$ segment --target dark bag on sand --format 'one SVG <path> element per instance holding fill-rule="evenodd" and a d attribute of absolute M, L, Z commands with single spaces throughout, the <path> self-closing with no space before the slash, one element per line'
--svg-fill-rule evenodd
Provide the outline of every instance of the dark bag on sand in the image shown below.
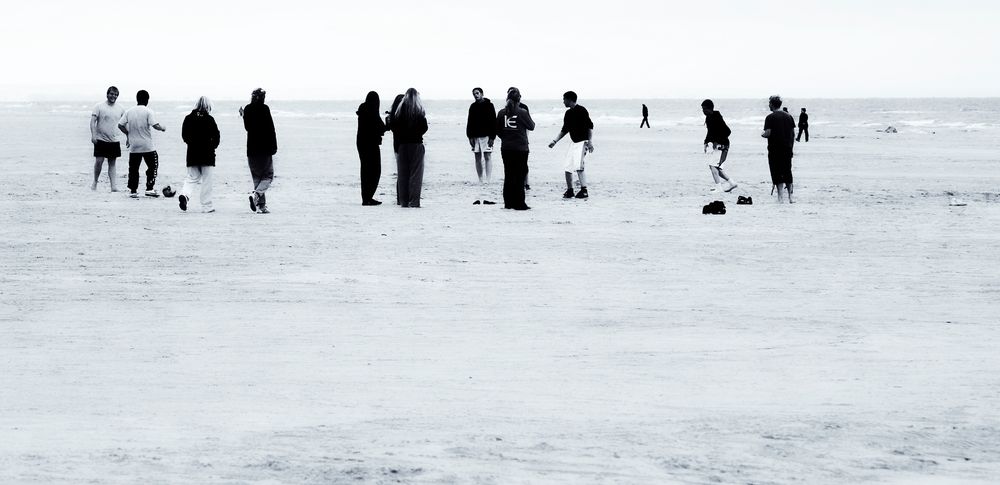
<path fill-rule="evenodd" d="M 739 205 L 751 205 L 753 204 L 752 197 L 750 196 L 738 196 L 738 198 L 736 204 Z"/>
<path fill-rule="evenodd" d="M 725 204 L 721 201 L 716 200 L 708 204 L 703 207 L 703 214 L 712 214 L 721 215 L 726 213 Z"/>

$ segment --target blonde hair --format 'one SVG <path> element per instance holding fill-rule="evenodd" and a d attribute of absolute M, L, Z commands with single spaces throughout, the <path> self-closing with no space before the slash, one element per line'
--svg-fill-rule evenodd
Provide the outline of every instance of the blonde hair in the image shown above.
<path fill-rule="evenodd" d="M 425 116 L 425 110 L 422 104 L 418 91 L 413 88 L 409 88 L 405 93 L 403 98 L 396 110 L 395 115 L 395 119 L 400 119 L 408 121 Z"/>
<path fill-rule="evenodd" d="M 196 105 L 196 110 L 208 112 L 212 112 L 212 102 L 205 96 L 201 96 L 198 101 Z"/>

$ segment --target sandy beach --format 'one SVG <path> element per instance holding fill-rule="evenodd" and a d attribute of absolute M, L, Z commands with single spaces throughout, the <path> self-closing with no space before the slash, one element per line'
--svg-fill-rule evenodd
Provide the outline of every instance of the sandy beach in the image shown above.
<path fill-rule="evenodd" d="M 866 126 L 863 108 L 854 123 L 824 125 L 824 102 L 810 103 L 812 140 L 795 150 L 796 205 L 779 205 L 771 198 L 764 142 L 759 136 L 767 101 L 716 102 L 735 132 L 727 169 L 741 187 L 730 194 L 711 194 L 696 99 L 687 119 L 650 101 L 652 130 L 583 97 L 595 120 L 595 152 L 588 162 L 590 200 L 563 200 L 562 150 L 545 147 L 559 131 L 559 102 L 526 98 L 539 125 L 531 136 L 529 212 L 471 205 L 480 195 L 460 113 L 468 101 L 431 103 L 422 209 L 396 208 L 390 143 L 383 144 L 382 207 L 361 207 L 352 104 L 304 114 L 273 101 L 279 149 L 267 216 L 249 212 L 244 133 L 233 102 L 216 104 L 222 136 L 215 187 L 217 213 L 180 212 L 176 199 L 137 199 L 109 192 L 106 174 L 95 193 L 90 190 L 89 108 L 98 101 L 0 110 L 4 180 L 0 200 L 0 482 L 15 484 L 87 483 L 377 483 L 988 484 L 1000 477 L 1000 339 L 997 262 L 1000 212 L 997 127 L 897 125 L 899 134 L 879 133 L 881 117 Z M 156 134 L 161 163 L 158 187 L 181 185 L 184 168 L 180 126 L 185 103 L 154 99 L 150 104 L 169 131 Z M 724 216 L 702 216 L 701 206 L 718 197 L 729 206 Z M 735 206 L 737 195 L 752 195 L 754 206 Z M 622 113 L 638 111 L 638 102 L 623 101 Z M 118 160 L 118 175 L 127 174 L 127 160 Z"/>

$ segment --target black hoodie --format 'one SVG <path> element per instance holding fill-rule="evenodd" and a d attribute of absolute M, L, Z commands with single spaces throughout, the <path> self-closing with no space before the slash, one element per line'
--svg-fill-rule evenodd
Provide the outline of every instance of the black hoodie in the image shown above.
<path fill-rule="evenodd" d="M 182 139 L 187 145 L 186 166 L 215 166 L 216 155 L 214 150 L 220 145 L 220 133 L 214 118 L 206 111 L 196 109 L 184 118 L 182 129 Z"/>
<path fill-rule="evenodd" d="M 488 98 L 483 98 L 482 102 L 474 102 L 470 105 L 466 132 L 468 138 L 473 138 L 488 137 L 492 143 L 496 136 L 495 125 L 497 113 L 493 104 Z"/>

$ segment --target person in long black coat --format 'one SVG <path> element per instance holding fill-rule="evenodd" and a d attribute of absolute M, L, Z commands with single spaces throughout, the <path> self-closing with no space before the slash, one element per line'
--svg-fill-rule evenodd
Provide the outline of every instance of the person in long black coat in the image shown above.
<path fill-rule="evenodd" d="M 193 111 L 185 117 L 182 127 L 182 139 L 187 145 L 186 163 L 187 167 L 187 175 L 179 196 L 179 207 L 186 212 L 194 184 L 200 185 L 200 202 L 202 206 L 202 211 L 208 213 L 215 211 L 212 205 L 212 177 L 215 166 L 216 156 L 215 151 L 220 143 L 220 133 L 215 120 L 210 114 L 212 107 L 210 100 L 202 95 Z"/>
<path fill-rule="evenodd" d="M 358 117 L 358 126 L 356 142 L 360 160 L 360 170 L 362 205 L 368 206 L 381 204 L 381 201 L 374 199 L 374 195 L 377 190 L 381 173 L 381 161 L 380 146 L 382 142 L 382 138 L 387 129 L 379 112 L 380 99 L 376 91 L 370 91 L 367 96 L 365 102 L 360 105 L 356 113 Z"/>
<path fill-rule="evenodd" d="M 394 112 L 391 124 L 395 142 L 399 144 L 397 155 L 398 177 L 397 181 L 398 199 L 402 207 L 419 208 L 420 204 L 424 166 L 425 148 L 423 142 L 423 135 L 429 130 L 424 108 L 420 99 L 419 93 L 413 88 L 409 88 L 406 92 L 403 99 Z"/>
<path fill-rule="evenodd" d="M 262 213 L 269 213 L 265 194 L 272 182 L 274 177 L 273 158 L 277 151 L 275 128 L 269 108 L 265 103 L 266 93 L 261 87 L 252 91 L 250 104 L 239 109 L 247 135 L 247 159 L 254 187 L 253 191 L 249 196 L 249 203 L 252 211 Z"/>

